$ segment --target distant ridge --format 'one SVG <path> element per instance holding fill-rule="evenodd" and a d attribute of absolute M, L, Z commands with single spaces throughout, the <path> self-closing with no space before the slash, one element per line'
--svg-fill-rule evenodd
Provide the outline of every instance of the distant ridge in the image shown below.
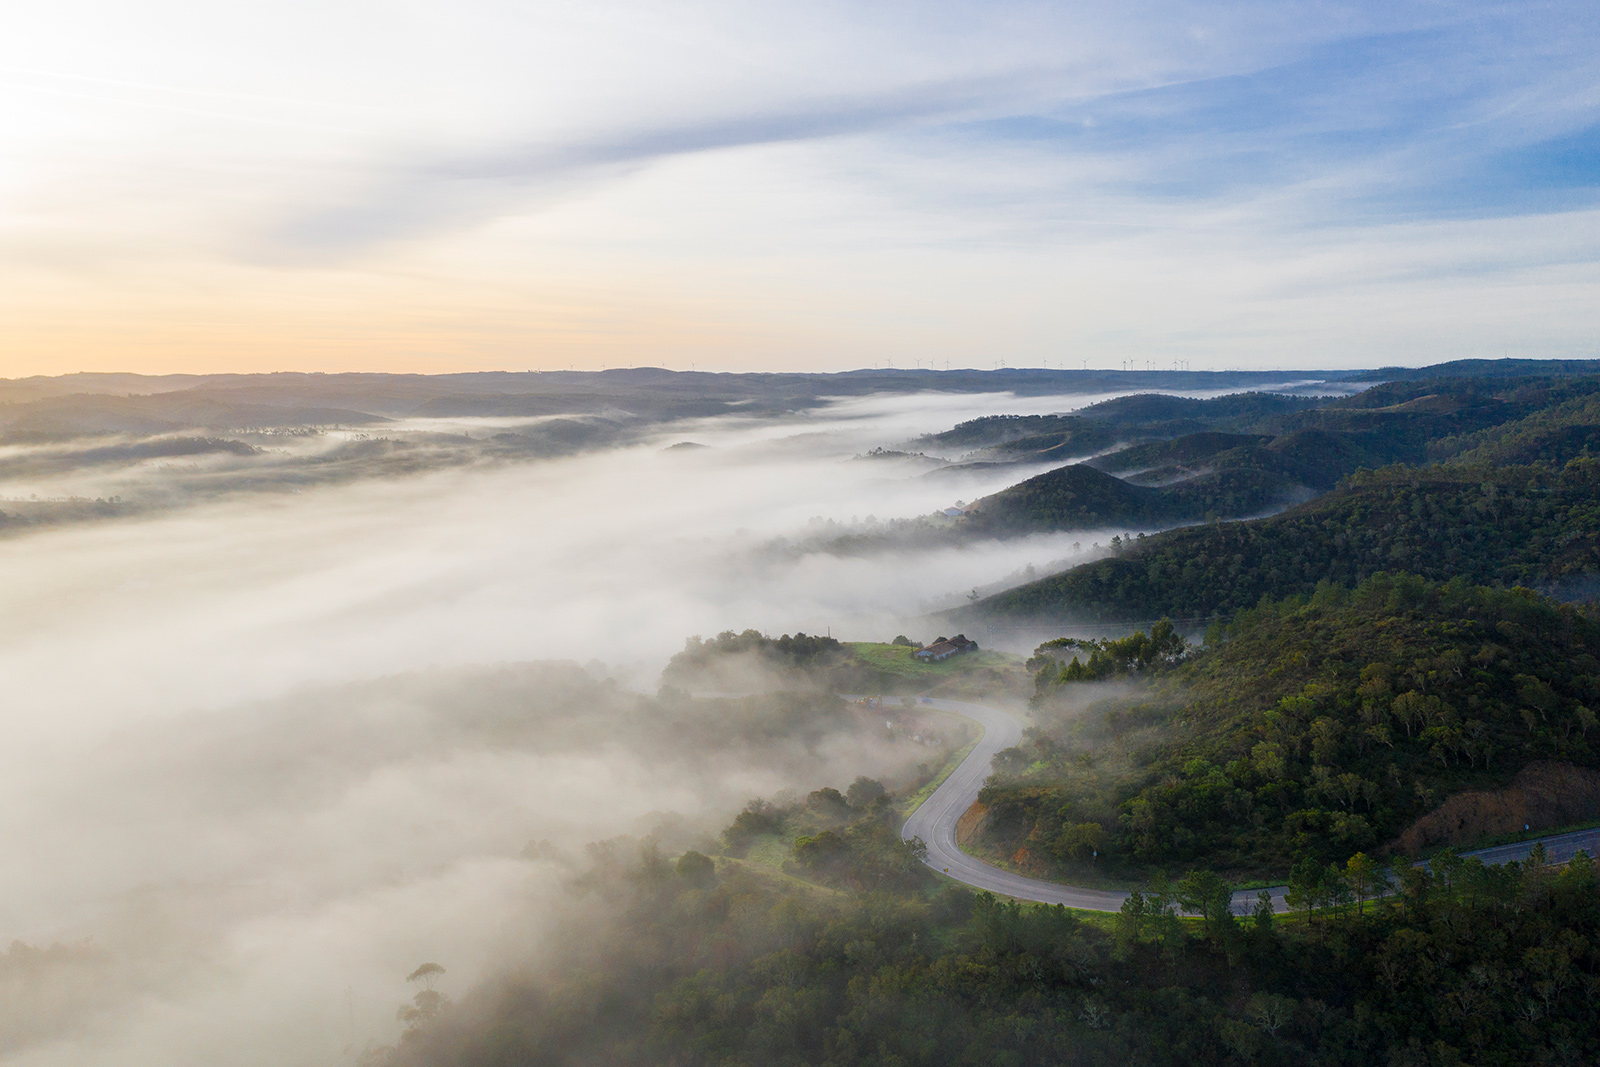
<path fill-rule="evenodd" d="M 1552 360 L 1504 358 L 1500 359 L 1465 359 L 1417 368 L 1388 367 L 1348 374 L 1344 379 L 1353 382 L 1414 381 L 1435 378 L 1503 378 L 1528 376 L 1581 375 L 1600 373 L 1600 360 Z"/>

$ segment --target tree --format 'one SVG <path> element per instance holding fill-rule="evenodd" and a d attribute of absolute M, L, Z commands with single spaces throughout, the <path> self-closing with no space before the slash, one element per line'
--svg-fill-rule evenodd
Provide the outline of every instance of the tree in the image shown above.
<path fill-rule="evenodd" d="M 421 982 L 425 990 L 432 990 L 435 982 L 438 977 L 446 973 L 445 968 L 436 963 L 424 962 L 407 977 L 408 982 Z"/>
<path fill-rule="evenodd" d="M 1324 872 L 1322 886 L 1322 903 L 1340 915 L 1353 898 L 1351 888 L 1341 869 L 1336 865 L 1330 864 Z"/>
<path fill-rule="evenodd" d="M 1106 835 L 1102 826 L 1094 822 L 1085 822 L 1066 827 L 1058 834 L 1052 843 L 1052 849 L 1061 857 L 1075 861 L 1080 861 L 1091 858 L 1104 844 Z"/>
<path fill-rule="evenodd" d="M 1293 1018 L 1295 1003 L 1292 999 L 1274 994 L 1256 993 L 1250 999 L 1247 1006 L 1247 1012 L 1252 1020 L 1264 1032 L 1271 1038 Z"/>
<path fill-rule="evenodd" d="M 1208 936 L 1221 943 L 1235 925 L 1232 909 L 1232 890 L 1218 875 L 1209 871 L 1191 871 L 1180 880 L 1176 888 L 1179 905 L 1184 911 L 1202 916 Z"/>
<path fill-rule="evenodd" d="M 1145 913 L 1151 921 L 1158 941 L 1169 958 L 1175 957 L 1186 938 L 1177 913 L 1177 901 L 1175 889 L 1164 873 L 1158 870 L 1151 877 L 1145 892 Z"/>
<path fill-rule="evenodd" d="M 1322 903 L 1324 876 L 1324 870 L 1314 857 L 1306 856 L 1296 862 L 1291 869 L 1288 881 L 1288 892 L 1285 898 L 1289 908 L 1305 908 L 1309 925 L 1313 909 Z"/>
<path fill-rule="evenodd" d="M 865 776 L 859 776 L 847 789 L 845 795 L 849 806 L 857 810 L 865 810 L 888 792 L 882 782 Z"/>
<path fill-rule="evenodd" d="M 807 809 L 824 818 L 840 821 L 848 820 L 852 815 L 850 802 L 836 788 L 824 787 L 810 793 L 807 798 Z"/>
<path fill-rule="evenodd" d="M 407 982 L 420 983 L 422 987 L 414 996 L 412 1005 L 401 1005 L 396 1014 L 397 1019 L 406 1024 L 408 1032 L 414 1031 L 435 1018 L 450 1005 L 449 999 L 434 989 L 434 982 L 447 971 L 438 963 L 424 962 L 407 977 Z"/>
<path fill-rule="evenodd" d="M 1270 891 L 1263 889 L 1257 893 L 1257 900 L 1252 912 L 1252 925 L 1254 935 L 1258 948 L 1266 948 L 1274 944 L 1275 930 L 1275 908 Z"/>
<path fill-rule="evenodd" d="M 1116 936 L 1119 948 L 1126 952 L 1129 945 L 1136 943 L 1141 939 L 1147 907 L 1144 895 L 1139 890 L 1133 890 L 1120 906 L 1116 929 Z"/>
<path fill-rule="evenodd" d="M 906 855 L 916 863 L 921 864 L 926 862 L 927 850 L 927 844 L 919 837 L 914 837 L 902 843 Z"/>
<path fill-rule="evenodd" d="M 678 861 L 676 867 L 678 875 L 691 885 L 701 888 L 709 887 L 715 880 L 715 865 L 712 859 L 697 851 L 691 850 L 683 854 Z"/>
<path fill-rule="evenodd" d="M 1382 866 L 1362 852 L 1358 852 L 1346 862 L 1346 879 L 1357 900 L 1359 915 L 1364 913 L 1364 903 L 1367 898 L 1377 899 L 1386 894 L 1392 887 L 1387 871 Z"/>

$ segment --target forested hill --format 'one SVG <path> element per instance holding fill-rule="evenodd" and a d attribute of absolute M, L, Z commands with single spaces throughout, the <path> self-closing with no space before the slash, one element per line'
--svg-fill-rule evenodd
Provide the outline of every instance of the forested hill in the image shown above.
<path fill-rule="evenodd" d="M 975 503 L 963 520 L 961 531 L 967 536 L 993 535 L 997 536 L 1042 530 L 1089 528 L 1108 524 L 1136 525 L 1191 521 L 1219 511 L 1230 515 L 1266 509 L 1297 490 L 1295 483 L 1273 471 L 1241 467 L 1215 472 L 1168 487 L 1142 486 L 1078 463 L 1041 474 Z"/>
<path fill-rule="evenodd" d="M 986 416 L 964 422 L 949 430 L 915 439 L 913 446 L 937 451 L 991 449 L 1001 453 L 1026 454 L 1076 449 L 1079 456 L 1131 439 L 1165 438 L 1210 431 L 1248 433 L 1271 419 L 1311 409 L 1327 402 L 1325 397 L 1248 392 L 1198 399 L 1155 393 L 1132 394 L 1090 405 L 1071 414 Z"/>
<path fill-rule="evenodd" d="M 1443 461 L 1502 464 L 1564 461 L 1600 443 L 1600 378 L 1430 380 L 1389 383 L 1353 396 L 1330 400 L 1244 394 L 1200 400 L 1163 396 L 1128 396 L 1093 406 L 1076 415 L 974 420 L 927 441 L 937 444 L 992 442 L 968 458 L 983 462 L 1044 462 L 1101 452 L 1083 463 L 1048 471 L 974 503 L 956 526 L 956 537 L 1002 537 L 1073 528 L 1156 526 L 1261 515 L 1326 492 L 1350 474 L 1400 463 L 1414 465 Z M 1110 452 L 1113 441 L 1127 445 Z"/>
<path fill-rule="evenodd" d="M 1600 378 L 1398 383 L 1288 418 L 1293 428 L 1265 445 L 1247 443 L 1222 452 L 1235 466 L 1227 472 L 1313 470 L 1349 475 L 1328 494 L 1275 516 L 1240 522 L 1206 523 L 1139 539 L 1118 555 L 987 598 L 970 610 L 979 618 L 1016 618 L 1113 623 L 1135 623 L 1165 616 L 1190 621 L 1226 616 L 1261 599 L 1308 592 L 1322 580 L 1350 586 L 1380 571 L 1405 570 L 1438 580 L 1461 576 L 1480 583 L 1524 584 L 1559 595 L 1583 593 L 1600 575 Z M 1009 516 L 1024 499 L 1023 484 L 978 505 L 979 522 L 987 506 Z M 1142 459 L 1158 461 L 1181 441 L 1145 447 Z M 1248 458 L 1275 450 L 1289 457 L 1267 467 Z M 1364 460 L 1408 461 L 1370 471 Z M 1219 477 L 1195 478 L 1191 496 Z M 1049 515 L 1048 507 L 1031 502 L 1029 514 Z M 1164 488 L 1170 502 L 1182 486 Z M 1213 507 L 1210 518 L 1228 514 Z"/>
<path fill-rule="evenodd" d="M 971 610 L 987 618 L 1069 619 L 1090 622 L 1134 624 L 1167 616 L 1193 626 L 1209 618 L 1225 617 L 1262 599 L 1309 593 L 1322 581 L 1351 586 L 1381 571 L 1406 570 L 1438 581 L 1458 576 L 1477 582 L 1526 585 L 1560 594 L 1582 588 L 1600 574 L 1600 461 L 1580 458 L 1555 473 L 1532 467 L 1488 471 L 1447 468 L 1393 468 L 1356 477 L 1338 490 L 1279 515 L 1253 521 L 1200 524 L 1139 539 L 1121 553 L 988 598 Z"/>
<path fill-rule="evenodd" d="M 1380 576 L 1351 590 L 1326 585 L 1312 599 L 1277 602 L 1246 612 L 1191 659 L 1084 710 L 1097 692 L 1051 661 L 1041 669 L 1035 719 L 1025 744 L 996 758 L 997 774 L 983 794 L 995 836 L 1007 852 L 1026 848 L 1035 863 L 1072 865 L 1085 841 L 1092 840 L 1102 863 L 1131 867 L 1202 861 L 1213 869 L 1283 875 L 1303 853 L 1342 863 L 1356 851 L 1377 849 L 1449 796 L 1464 789 L 1502 786 L 1535 759 L 1588 768 L 1599 765 L 1600 623 L 1530 592 L 1493 590 L 1458 581 L 1432 586 L 1412 576 Z"/>

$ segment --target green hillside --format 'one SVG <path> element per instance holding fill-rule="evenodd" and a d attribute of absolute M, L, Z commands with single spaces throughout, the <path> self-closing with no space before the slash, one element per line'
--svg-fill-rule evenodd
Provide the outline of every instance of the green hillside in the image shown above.
<path fill-rule="evenodd" d="M 1002 753 L 981 801 L 988 806 L 989 846 L 1064 874 L 1085 862 L 1087 841 L 1099 850 L 1099 865 L 1131 871 L 1201 861 L 1213 869 L 1282 877 L 1295 857 L 1306 854 L 1341 863 L 1355 851 L 1377 849 L 1446 797 L 1465 788 L 1503 785 L 1532 760 L 1552 760 L 1584 767 L 1600 766 L 1600 622 L 1530 592 L 1492 590 L 1458 581 L 1434 586 L 1414 577 L 1377 576 L 1351 591 L 1326 585 L 1311 598 L 1271 603 L 1246 612 L 1179 667 L 1127 675 L 1132 690 L 1083 708 L 1102 692 L 1075 680 L 1081 672 L 1048 659 L 1040 671 L 1035 723 L 1022 747 Z"/>
<path fill-rule="evenodd" d="M 1300 484 L 1276 471 L 1243 464 L 1184 478 L 1175 484 L 1157 487 L 1138 485 L 1080 463 L 1046 472 L 972 504 L 958 527 L 963 536 L 1013 536 L 1027 533 L 1112 526 L 1162 525 L 1224 515 L 1242 515 L 1267 510 L 1307 492 Z"/>
<path fill-rule="evenodd" d="M 972 612 L 981 617 L 1124 623 L 1171 617 L 1191 625 L 1229 615 L 1262 599 L 1309 593 L 1322 581 L 1351 586 L 1381 571 L 1406 570 L 1437 581 L 1459 576 L 1478 583 L 1522 584 L 1558 592 L 1600 575 L 1600 461 L 1579 458 L 1561 469 L 1392 468 L 1355 477 L 1335 492 L 1275 516 L 1252 521 L 1196 525 L 1142 538 L 1120 554 L 983 599 Z"/>

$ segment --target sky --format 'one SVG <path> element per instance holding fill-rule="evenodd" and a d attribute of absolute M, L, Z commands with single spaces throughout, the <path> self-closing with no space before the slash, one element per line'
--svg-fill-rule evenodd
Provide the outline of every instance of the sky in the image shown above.
<path fill-rule="evenodd" d="M 10 11 L 0 52 L 0 377 L 80 371 L 461 370 L 660 365 L 684 369 L 829 370 L 888 365 L 1119 367 L 1125 359 L 1188 360 L 1193 368 L 1415 365 L 1462 357 L 1596 357 L 1600 310 L 1600 8 L 1591 1 L 1497 3 L 1256 2 L 727 4 L 704 0 L 200 3 L 196 0 L 60 0 Z"/>

